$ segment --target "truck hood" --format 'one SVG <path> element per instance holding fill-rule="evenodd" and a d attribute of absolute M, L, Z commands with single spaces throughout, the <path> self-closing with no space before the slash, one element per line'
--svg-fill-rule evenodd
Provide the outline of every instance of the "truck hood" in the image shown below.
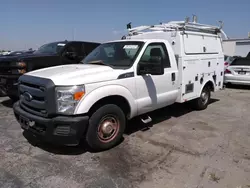
<path fill-rule="evenodd" d="M 33 54 L 23 54 L 12 56 L 1 56 L 0 59 L 0 63 L 3 62 L 17 61 L 22 60 L 35 58 L 42 57 L 46 57 L 57 56 L 57 54 L 44 54 L 40 53 L 42 54 L 37 53 L 37 54 L 35 53 L 31 53 Z"/>
<path fill-rule="evenodd" d="M 68 85 L 79 85 L 97 82 L 101 81 L 105 81 L 117 79 L 118 76 L 124 71 L 120 69 L 119 70 L 111 68 L 112 67 L 101 65 L 74 64 L 72 65 L 64 65 L 51 67 L 29 72 L 24 75 L 27 75 L 49 79 L 53 81 L 55 85 L 67 86 Z"/>

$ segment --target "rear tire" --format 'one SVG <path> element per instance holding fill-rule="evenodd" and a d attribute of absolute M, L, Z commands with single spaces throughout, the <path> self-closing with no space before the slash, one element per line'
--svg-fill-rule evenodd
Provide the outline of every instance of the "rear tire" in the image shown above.
<path fill-rule="evenodd" d="M 126 119 L 124 113 L 121 109 L 121 108 L 116 105 L 112 104 L 108 104 L 101 107 L 94 112 L 91 116 L 89 120 L 89 124 L 88 129 L 86 135 L 86 139 L 87 143 L 93 150 L 98 151 L 106 150 L 111 148 L 118 144 L 120 140 L 121 140 L 125 129 Z"/>
<path fill-rule="evenodd" d="M 211 90 L 210 87 L 206 86 L 205 85 L 201 93 L 200 97 L 194 100 L 194 108 L 197 110 L 202 110 L 206 109 L 210 101 L 211 94 Z"/>

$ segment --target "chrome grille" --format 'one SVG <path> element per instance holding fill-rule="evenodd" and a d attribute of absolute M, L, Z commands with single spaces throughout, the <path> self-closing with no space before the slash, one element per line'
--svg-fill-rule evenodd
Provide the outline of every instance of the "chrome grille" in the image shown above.
<path fill-rule="evenodd" d="M 0 74 L 3 75 L 8 75 L 13 73 L 13 71 L 18 70 L 18 67 L 14 65 L 11 65 L 12 62 L 10 61 L 0 61 Z"/>

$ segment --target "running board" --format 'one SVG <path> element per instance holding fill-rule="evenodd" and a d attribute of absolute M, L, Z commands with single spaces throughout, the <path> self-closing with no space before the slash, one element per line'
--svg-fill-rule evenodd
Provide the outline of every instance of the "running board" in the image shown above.
<path fill-rule="evenodd" d="M 152 120 L 150 116 L 147 116 L 144 118 L 141 117 L 141 121 L 145 124 L 152 122 Z"/>

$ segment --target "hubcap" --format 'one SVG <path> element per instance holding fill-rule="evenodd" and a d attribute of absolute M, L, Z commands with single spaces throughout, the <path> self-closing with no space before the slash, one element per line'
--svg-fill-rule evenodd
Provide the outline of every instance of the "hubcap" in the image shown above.
<path fill-rule="evenodd" d="M 207 90 L 204 90 L 201 95 L 202 103 L 205 103 L 203 104 L 207 103 L 209 96 L 209 94 L 205 91 Z"/>
<path fill-rule="evenodd" d="M 119 122 L 116 117 L 109 115 L 108 115 L 103 118 L 102 119 L 99 124 L 98 131 L 98 135 L 99 139 L 103 142 L 109 142 L 113 140 L 116 136 L 118 132 L 119 128 Z"/>

